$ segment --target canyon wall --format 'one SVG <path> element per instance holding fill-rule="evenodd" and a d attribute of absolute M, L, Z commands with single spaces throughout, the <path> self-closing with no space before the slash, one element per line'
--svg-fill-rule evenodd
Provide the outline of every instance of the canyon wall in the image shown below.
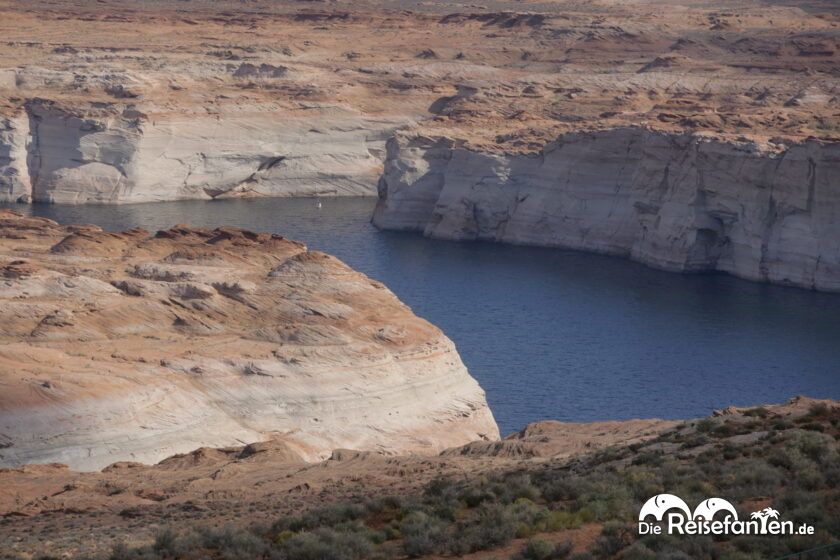
<path fill-rule="evenodd" d="M 0 211 L 0 462 L 0 468 L 35 463 L 63 463 L 80 470 L 99 469 L 117 461 L 156 462 L 177 452 L 274 440 L 305 461 L 324 459 L 337 448 L 395 452 L 434 453 L 478 439 L 497 440 L 500 435 L 482 390 L 466 370 L 452 342 L 441 331 L 415 315 L 386 288 L 331 257 L 275 235 L 225 228 L 206 230 L 181 226 L 152 235 L 140 229 L 110 234 L 94 226 L 64 227 L 49 220 Z"/>
<path fill-rule="evenodd" d="M 385 169 L 379 185 L 380 199 L 372 222 L 382 229 L 418 231 L 429 237 L 462 240 L 483 240 L 582 250 L 626 257 L 662 269 L 685 272 L 721 271 L 748 279 L 840 292 L 840 144 L 813 140 L 772 143 L 725 141 L 700 134 L 655 132 L 638 126 L 564 134 L 535 156 L 473 151 L 452 138 L 399 135 L 388 142 Z"/>
<path fill-rule="evenodd" d="M 0 120 L 0 201 L 75 203 L 118 203 L 256 196 L 373 196 L 376 192 L 376 181 L 381 172 L 385 140 L 405 119 L 363 116 L 351 109 L 336 107 L 314 107 L 307 111 L 291 112 L 269 106 L 217 107 L 210 113 L 182 107 L 173 112 L 145 113 L 129 105 L 114 105 L 100 110 L 83 107 L 74 111 L 46 101 L 32 101 L 18 114 Z"/>
<path fill-rule="evenodd" d="M 31 197 L 31 187 L 27 162 L 27 149 L 29 142 L 29 119 L 23 114 L 18 116 L 5 118 L 0 115 L 0 201 L 4 202 L 15 201 L 29 201 Z"/>

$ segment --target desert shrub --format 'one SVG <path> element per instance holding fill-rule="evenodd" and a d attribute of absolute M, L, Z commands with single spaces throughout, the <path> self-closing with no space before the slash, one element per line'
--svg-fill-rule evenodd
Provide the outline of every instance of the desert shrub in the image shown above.
<path fill-rule="evenodd" d="M 515 474 L 495 482 L 492 486 L 492 492 L 502 504 L 508 504 L 520 499 L 536 500 L 541 496 L 541 492 L 532 482 L 530 475 L 526 474 Z"/>
<path fill-rule="evenodd" d="M 800 427 L 805 430 L 813 431 L 818 432 L 824 432 L 825 428 L 822 423 L 816 422 L 807 422 Z"/>
<path fill-rule="evenodd" d="M 782 431 L 789 429 L 793 427 L 793 423 L 788 420 L 782 419 L 778 419 L 773 422 L 772 426 L 773 430 Z"/>
<path fill-rule="evenodd" d="M 693 559 L 712 558 L 716 557 L 713 538 L 708 536 L 693 536 L 688 538 L 680 537 L 674 541 L 681 552 Z"/>
<path fill-rule="evenodd" d="M 815 403 L 809 407 L 809 410 L 805 418 L 809 419 L 813 419 L 822 418 L 829 415 L 831 411 L 830 407 L 825 403 Z"/>
<path fill-rule="evenodd" d="M 698 560 L 698 558 L 689 555 L 679 550 L 671 551 L 665 553 L 658 558 L 658 560 Z"/>
<path fill-rule="evenodd" d="M 795 484 L 801 488 L 810 491 L 817 490 L 823 486 L 825 482 L 823 475 L 817 469 L 812 466 L 808 466 L 795 472 Z"/>
<path fill-rule="evenodd" d="M 563 560 L 569 557 L 574 547 L 572 541 L 566 540 L 556 544 L 553 552 L 551 557 L 555 560 Z"/>
<path fill-rule="evenodd" d="M 554 549 L 553 545 L 541 539 L 532 538 L 528 540 L 519 553 L 519 557 L 523 560 L 549 560 L 552 556 Z"/>
<path fill-rule="evenodd" d="M 268 546 L 265 540 L 246 530 L 228 527 L 218 530 L 201 528 L 198 532 L 201 540 L 201 546 L 206 549 L 216 550 L 224 560 L 250 560 L 259 557 L 267 552 Z"/>
<path fill-rule="evenodd" d="M 506 510 L 516 524 L 516 537 L 524 537 L 529 536 L 536 532 L 544 529 L 551 516 L 551 512 L 547 508 L 538 505 L 526 498 L 520 498 L 513 504 L 507 505 Z"/>
<path fill-rule="evenodd" d="M 824 436 L 812 433 L 797 433 L 790 438 L 789 445 L 813 461 L 819 463 L 829 454 L 829 450 L 828 443 Z"/>
<path fill-rule="evenodd" d="M 715 427 L 712 431 L 712 435 L 716 437 L 723 438 L 730 437 L 735 435 L 739 433 L 739 428 L 732 422 L 727 421 Z"/>
<path fill-rule="evenodd" d="M 722 455 L 725 460 L 733 460 L 737 458 L 742 455 L 742 450 L 738 447 L 730 443 L 725 443 L 722 449 Z"/>
<path fill-rule="evenodd" d="M 787 546 L 777 538 L 765 536 L 753 536 L 747 535 L 733 540 L 730 545 L 736 550 L 745 553 L 757 554 L 761 558 L 772 558 L 788 551 Z"/>
<path fill-rule="evenodd" d="M 470 486 L 459 493 L 458 497 L 467 507 L 472 508 L 477 507 L 483 503 L 494 501 L 496 497 L 488 487 L 484 486 Z"/>
<path fill-rule="evenodd" d="M 785 511 L 786 519 L 792 520 L 796 524 L 809 523 L 819 526 L 824 518 L 826 513 L 825 502 L 826 493 L 808 491 L 796 488 L 791 488 L 784 493 L 779 501 L 781 508 Z"/>
<path fill-rule="evenodd" d="M 109 556 L 109 560 L 121 560 L 130 557 L 130 550 L 128 546 L 123 542 L 118 542 L 113 545 L 111 552 Z"/>
<path fill-rule="evenodd" d="M 769 494 L 782 483 L 782 479 L 778 470 L 763 461 L 750 459 L 741 461 L 732 465 L 730 471 L 731 478 L 726 481 L 732 481 L 727 489 L 728 495 L 737 500 L 742 500 L 747 498 Z"/>
<path fill-rule="evenodd" d="M 475 477 L 471 479 L 439 478 L 428 483 L 422 492 L 397 498 L 373 498 L 358 504 L 329 506 L 277 521 L 265 539 L 251 532 L 164 531 L 153 545 L 131 550 L 116 547 L 111 560 L 211 559 L 216 560 L 362 560 L 372 556 L 380 560 L 402 556 L 457 555 L 498 548 L 521 536 L 530 539 L 511 560 L 556 560 L 570 556 L 572 546 L 556 547 L 536 537 L 542 533 L 565 530 L 593 522 L 603 522 L 603 530 L 588 553 L 571 556 L 578 559 L 607 558 L 625 560 L 745 559 L 771 557 L 804 549 L 840 534 L 840 464 L 834 430 L 822 413 L 796 425 L 756 410 L 750 422 L 701 421 L 679 433 L 666 433 L 655 440 L 627 448 L 613 448 L 559 464 L 529 465 L 533 472 L 513 472 Z M 694 504 L 710 496 L 724 496 L 744 508 L 750 498 L 773 496 L 773 507 L 783 510 L 785 520 L 816 525 L 819 535 L 782 541 L 763 535 L 761 542 L 744 535 L 721 538 L 680 536 L 636 537 L 634 526 L 624 525 L 637 517 L 641 502 L 661 492 L 673 493 Z M 772 424 L 782 430 L 739 441 L 713 438 L 766 429 Z M 667 450 L 705 445 L 694 453 L 658 451 L 656 444 Z M 806 422 L 820 423 L 828 433 L 802 429 Z"/>
<path fill-rule="evenodd" d="M 563 474 L 559 474 L 548 471 L 535 480 L 543 497 L 550 502 L 576 500 L 580 494 L 581 483 L 579 477 Z"/>
<path fill-rule="evenodd" d="M 681 449 L 689 449 L 701 446 L 706 444 L 710 441 L 708 437 L 701 433 L 697 433 L 691 435 L 687 437 L 681 445 Z"/>
<path fill-rule="evenodd" d="M 320 528 L 313 531 L 299 533 L 280 544 L 283 557 L 289 560 L 359 560 L 371 556 L 373 552 L 373 545 L 369 540 L 360 534 L 349 532 L 339 532 L 329 528 Z"/>
<path fill-rule="evenodd" d="M 285 530 L 290 530 L 294 532 L 308 531 L 320 527 L 331 527 L 341 523 L 358 519 L 364 516 L 368 512 L 364 504 L 336 504 L 315 509 L 301 516 L 283 518 L 276 522 L 272 528 L 276 533 Z"/>
<path fill-rule="evenodd" d="M 553 511 L 548 511 L 544 519 L 537 528 L 536 530 L 550 532 L 564 530 L 579 527 L 584 524 L 593 520 L 592 516 L 583 511 L 572 512 L 567 510 L 557 510 Z"/>
<path fill-rule="evenodd" d="M 633 459 L 632 464 L 635 465 L 639 465 L 658 466 L 662 464 L 663 460 L 663 453 L 660 451 L 651 451 L 647 452 L 641 453 Z"/>
<path fill-rule="evenodd" d="M 621 482 L 636 501 L 642 501 L 646 500 L 651 496 L 661 491 L 661 484 L 656 472 L 654 469 L 632 467 L 626 469 L 623 473 Z"/>
<path fill-rule="evenodd" d="M 459 555 L 504 545 L 510 542 L 515 536 L 520 521 L 511 514 L 508 507 L 497 504 L 484 505 L 479 508 L 475 517 L 467 523 L 461 521 L 455 531 L 455 537 L 451 539 L 448 547 L 450 552 Z"/>
<path fill-rule="evenodd" d="M 623 551 L 618 557 L 621 560 L 657 560 L 656 554 L 640 542 L 636 542 L 628 548 Z"/>
<path fill-rule="evenodd" d="M 595 454 L 590 460 L 593 465 L 598 465 L 615 461 L 621 459 L 627 455 L 628 451 L 615 446 L 608 447 L 597 452 Z"/>
<path fill-rule="evenodd" d="M 183 558 L 188 557 L 202 546 L 200 536 L 196 533 L 192 531 L 178 532 L 171 528 L 166 528 L 156 535 L 152 549 L 157 555 L 166 557 Z"/>
<path fill-rule="evenodd" d="M 715 428 L 716 424 L 714 420 L 706 418 L 697 422 L 696 426 L 696 430 L 701 433 L 706 433 L 710 432 Z"/>
<path fill-rule="evenodd" d="M 708 449 L 697 456 L 695 463 L 707 477 L 714 477 L 719 475 L 722 469 L 722 465 L 720 461 L 721 456 L 719 449 Z"/>
<path fill-rule="evenodd" d="M 368 513 L 381 513 L 384 511 L 395 511 L 400 509 L 410 501 L 398 496 L 386 496 L 378 499 L 369 499 L 365 501 L 364 506 Z"/>
<path fill-rule="evenodd" d="M 457 490 L 455 483 L 452 479 L 445 477 L 436 477 L 427 484 L 424 489 L 424 495 L 428 497 L 444 497 L 448 495 L 456 496 Z"/>
<path fill-rule="evenodd" d="M 400 525 L 400 533 L 403 539 L 403 546 L 405 553 L 412 557 L 417 557 L 440 552 L 445 544 L 445 534 L 446 526 L 444 522 L 437 518 L 418 511 L 409 514 L 405 517 Z"/>
<path fill-rule="evenodd" d="M 676 494 L 682 497 L 690 503 L 698 503 L 707 497 L 716 493 L 716 488 L 708 482 L 699 478 L 692 477 L 676 486 Z M 648 497 L 654 495 L 651 492 Z"/>
<path fill-rule="evenodd" d="M 836 459 L 836 460 L 824 466 L 823 470 L 826 486 L 832 488 L 836 488 L 840 487 L 840 459 Z"/>
<path fill-rule="evenodd" d="M 609 521 L 604 524 L 601 534 L 596 542 L 593 550 L 598 557 L 605 558 L 612 558 L 632 543 L 634 539 L 634 535 L 632 527 L 624 523 L 616 521 Z"/>
<path fill-rule="evenodd" d="M 799 459 L 797 452 L 784 448 L 774 448 L 768 452 L 766 459 L 767 463 L 773 466 L 781 468 L 790 471 L 794 469 Z"/>
<path fill-rule="evenodd" d="M 625 485 L 616 483 L 617 477 L 605 477 L 597 479 L 577 501 L 581 509 L 589 512 L 594 519 L 601 521 L 617 519 L 630 519 L 634 511 L 638 509 L 637 501 Z"/>
<path fill-rule="evenodd" d="M 167 528 L 158 533 L 152 545 L 131 549 L 123 543 L 118 543 L 113 547 L 109 559 L 114 560 L 149 560 L 163 558 L 190 559 L 207 557 L 206 551 L 214 551 L 216 557 L 226 560 L 248 560 L 261 557 L 269 552 L 269 546 L 266 540 L 246 529 L 227 527 L 220 529 L 202 527 L 196 530 L 177 531 L 171 528 Z"/>
<path fill-rule="evenodd" d="M 529 539 L 517 555 L 513 556 L 511 560 L 561 560 L 568 557 L 573 547 L 571 541 L 564 541 L 555 545 L 541 539 Z"/>

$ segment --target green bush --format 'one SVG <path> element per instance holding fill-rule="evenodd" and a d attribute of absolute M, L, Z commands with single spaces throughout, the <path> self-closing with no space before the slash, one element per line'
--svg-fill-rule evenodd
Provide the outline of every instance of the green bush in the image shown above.
<path fill-rule="evenodd" d="M 329 528 L 320 528 L 313 531 L 299 533 L 280 544 L 283 557 L 289 560 L 359 560 L 371 556 L 373 552 L 373 545 L 369 540 L 360 534 L 348 532 L 339 532 Z"/>
<path fill-rule="evenodd" d="M 459 522 L 454 532 L 454 538 L 450 539 L 449 552 L 460 555 L 496 547 L 508 544 L 515 537 L 520 521 L 511 514 L 508 507 L 498 504 L 481 506 L 474 519 L 467 522 Z"/>
<path fill-rule="evenodd" d="M 351 521 L 361 518 L 368 512 L 364 504 L 339 504 L 327 506 L 313 510 L 301 516 L 284 518 L 276 522 L 271 528 L 276 532 L 287 530 L 298 532 L 310 530 L 320 527 L 331 527 L 344 522 Z"/>
<path fill-rule="evenodd" d="M 269 547 L 265 539 L 261 538 L 246 530 L 229 527 L 219 530 L 205 529 L 198 530 L 201 538 L 201 546 L 206 549 L 217 550 L 223 560 L 250 560 L 261 556 L 267 553 Z"/>
<path fill-rule="evenodd" d="M 522 549 L 520 555 L 523 560 L 548 560 L 553 557 L 554 547 L 552 544 L 540 539 L 529 539 Z"/>
<path fill-rule="evenodd" d="M 640 542 L 636 542 L 628 548 L 623 551 L 618 557 L 621 560 L 657 560 L 657 555 L 646 546 Z"/>
<path fill-rule="evenodd" d="M 633 528 L 624 523 L 616 521 L 610 521 L 604 524 L 602 531 L 595 544 L 594 550 L 597 556 L 604 558 L 613 558 L 625 548 L 632 544 L 634 537 Z"/>
<path fill-rule="evenodd" d="M 696 430 L 701 433 L 708 433 L 712 431 L 718 424 L 712 419 L 707 418 L 701 420 L 697 422 L 696 426 Z"/>
<path fill-rule="evenodd" d="M 400 533 L 403 539 L 403 547 L 406 554 L 412 557 L 416 557 L 441 552 L 445 544 L 446 531 L 446 524 L 439 519 L 419 511 L 408 514 L 400 525 Z"/>

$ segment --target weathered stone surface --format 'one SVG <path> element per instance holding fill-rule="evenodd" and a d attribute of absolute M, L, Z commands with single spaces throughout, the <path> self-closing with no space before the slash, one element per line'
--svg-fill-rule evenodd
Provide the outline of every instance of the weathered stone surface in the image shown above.
<path fill-rule="evenodd" d="M 264 104 L 254 104 L 246 110 L 221 110 L 213 116 L 184 107 L 177 113 L 148 114 L 112 106 L 77 116 L 73 111 L 50 103 L 30 102 L 17 116 L 0 121 L 0 201 L 72 203 L 124 203 L 168 200 L 260 196 L 361 196 L 374 194 L 385 137 L 407 120 L 388 117 L 366 117 L 345 109 L 314 110 L 305 116 Z"/>
<path fill-rule="evenodd" d="M 799 142 L 735 142 L 692 133 L 675 134 L 635 127 L 606 130 L 563 134 L 538 154 L 503 154 L 475 151 L 452 139 L 402 135 L 390 141 L 374 222 L 380 228 L 419 231 L 430 237 L 464 240 L 485 240 L 576 249 L 627 257 L 663 269 L 685 272 L 722 271 L 744 278 L 840 292 L 840 146 L 815 139 Z"/>
<path fill-rule="evenodd" d="M 788 3 L 741 0 L 724 6 L 715 0 L 670 1 L 668 11 L 648 2 L 459 2 L 385 0 L 352 2 L 192 1 L 186 12 L 183 2 L 33 0 L 25 3 L 0 0 L 0 197 L 0 201 L 111 203 L 223 197 L 375 195 L 386 139 L 397 129 L 416 126 L 424 135 L 460 138 L 476 152 L 538 154 L 551 141 L 569 132 L 642 126 L 674 134 L 701 132 L 725 139 L 764 142 L 777 137 L 799 143 L 813 137 L 836 143 L 840 46 L 836 1 L 810 0 Z"/>
<path fill-rule="evenodd" d="M 152 462 L 201 447 L 239 445 L 271 439 L 281 441 L 291 453 L 305 460 L 326 459 L 335 448 L 430 453 L 478 439 L 498 440 L 499 433 L 481 389 L 468 373 L 451 342 L 438 329 L 416 316 L 382 285 L 354 271 L 330 255 L 307 251 L 303 245 L 278 236 L 228 228 L 205 230 L 179 226 L 153 235 L 140 229 L 111 234 L 93 226 L 71 227 L 3 211 L 0 219 L 0 467 L 59 462 L 81 470 L 97 469 L 118 461 Z"/>

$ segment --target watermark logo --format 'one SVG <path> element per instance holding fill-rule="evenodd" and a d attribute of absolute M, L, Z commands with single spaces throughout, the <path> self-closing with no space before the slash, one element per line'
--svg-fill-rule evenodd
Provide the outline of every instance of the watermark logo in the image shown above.
<path fill-rule="evenodd" d="M 715 497 L 704 500 L 692 511 L 683 499 L 671 494 L 659 494 L 649 499 L 642 507 L 639 516 L 639 535 L 657 535 L 661 534 L 680 535 L 814 535 L 814 527 L 807 524 L 796 526 L 793 521 L 780 520 L 780 512 L 770 507 L 751 513 L 749 520 L 740 520 L 736 509 L 730 502 L 722 498 Z"/>

